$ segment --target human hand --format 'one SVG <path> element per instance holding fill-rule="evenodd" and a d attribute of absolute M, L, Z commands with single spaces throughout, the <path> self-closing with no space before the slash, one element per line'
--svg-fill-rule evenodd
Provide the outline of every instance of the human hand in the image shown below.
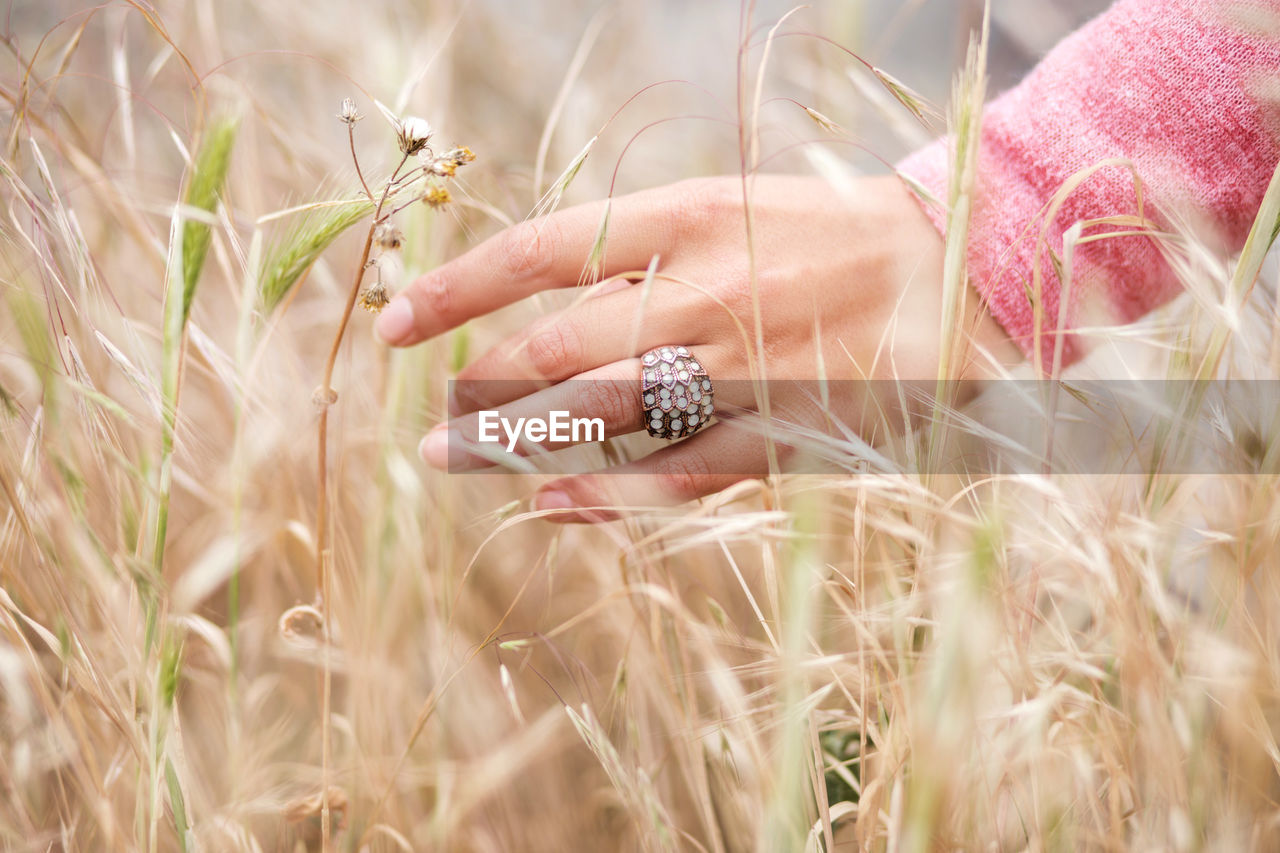
<path fill-rule="evenodd" d="M 718 384 L 715 405 L 756 408 L 746 389 L 727 400 L 722 380 L 751 378 L 757 304 L 767 379 L 935 379 L 939 369 L 944 243 L 906 187 L 894 176 L 860 179 L 845 193 L 813 177 L 759 176 L 749 182 L 754 242 L 748 250 L 742 180 L 732 177 L 690 180 L 613 200 L 602 286 L 596 294 L 549 318 L 541 318 L 467 367 L 456 378 L 451 429 L 473 434 L 475 411 L 498 407 L 524 415 L 558 409 L 604 420 L 607 437 L 643 430 L 639 355 L 661 345 L 687 345 Z M 576 286 L 592 248 L 603 210 L 601 201 L 517 225 L 420 278 L 398 295 L 378 319 L 377 331 L 389 345 L 409 346 L 540 291 Z M 606 472 L 562 478 L 541 488 L 534 503 L 566 522 L 615 518 L 617 507 L 668 504 L 705 496 L 744 478 L 769 473 L 763 436 L 714 424 L 682 441 Z M 1011 365 L 1022 357 L 970 291 L 966 304 L 975 310 L 963 332 L 998 361 Z M 429 464 L 444 468 L 450 461 L 449 429 L 443 424 L 425 437 L 420 451 Z M 659 271 L 646 297 L 643 286 L 608 277 L 645 270 L 656 254 Z M 805 400 L 770 401 L 774 409 L 815 414 Z M 954 371 L 958 379 L 973 376 L 972 359 Z M 646 475 L 606 478 L 605 473 Z"/>

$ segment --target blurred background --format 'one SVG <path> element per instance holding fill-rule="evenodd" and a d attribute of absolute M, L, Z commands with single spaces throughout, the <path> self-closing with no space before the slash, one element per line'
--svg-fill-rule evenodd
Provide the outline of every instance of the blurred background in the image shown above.
<path fill-rule="evenodd" d="M 549 144 L 548 170 L 562 169 L 634 94 L 659 81 L 682 81 L 644 92 L 609 125 L 574 198 L 609 181 L 616 166 L 620 191 L 693 175 L 736 170 L 735 108 L 738 41 L 747 6 L 736 2 L 577 3 L 573 2 L 329 3 L 311 6 L 194 0 L 156 6 L 154 11 L 211 94 L 210 105 L 250 110 L 258 119 L 248 131 L 271 137 L 276 145 L 254 155 L 271 158 L 280 182 L 238 188 L 250 210 L 272 210 L 292 194 L 294 174 L 331 185 L 347 166 L 332 104 L 353 95 L 372 116 L 371 98 L 425 117 L 450 138 L 465 139 L 484 156 L 495 203 L 512 216 L 529 212 L 531 167 L 561 88 L 569 81 Z M 768 29 L 790 11 L 765 81 L 768 98 L 791 98 L 834 119 L 876 155 L 892 162 L 927 137 L 867 88 L 870 78 L 842 47 L 881 67 L 941 106 L 983 8 L 977 0 L 853 0 L 792 6 L 770 0 L 751 5 L 755 62 Z M 155 46 L 144 15 L 122 3 L 87 8 L 65 2 L 10 2 L 6 22 L 13 62 L 37 52 L 55 58 L 63 36 L 84 27 L 56 94 L 110 172 L 133 170 L 160 179 L 179 164 L 168 132 L 189 133 L 200 116 L 163 83 L 183 65 L 168 45 Z M 992 6 L 989 92 L 996 93 L 1014 84 L 1056 40 L 1107 5 L 1103 0 L 997 0 Z M 816 129 L 791 102 L 772 100 L 765 114 L 775 151 L 816 135 Z M 674 120 L 646 131 L 620 166 L 620 151 L 640 128 L 656 120 Z M 805 165 L 794 149 L 768 164 L 779 171 Z M 848 149 L 848 159 L 870 170 L 875 159 Z"/>
<path fill-rule="evenodd" d="M 816 0 L 805 7 L 726 0 L 623 2 L 140 0 L 8 0 L 1 25 L 0 116 L 4 120 L 0 262 L 0 487 L 0 848 L 19 850 L 683 850 L 988 849 L 1267 849 L 1275 822 L 1280 613 L 1273 561 L 1280 535 L 1274 483 L 1263 478 L 1016 480 L 974 483 L 877 477 L 783 478 L 621 524 L 567 530 L 532 517 L 526 500 L 537 484 L 518 477 L 450 477 L 420 465 L 416 443 L 443 416 L 446 381 L 460 365 L 540 310 L 521 304 L 406 352 L 375 345 L 368 316 L 358 312 L 339 355 L 329 427 L 335 585 L 328 648 L 280 618 L 315 601 L 316 409 L 312 401 L 360 249 L 362 226 L 335 240 L 278 310 L 258 299 L 262 254 L 297 237 L 295 205 L 349 197 L 358 185 L 338 111 L 349 96 L 364 115 L 355 137 L 365 175 L 384 174 L 399 154 L 375 102 L 431 121 L 439 140 L 475 150 L 445 211 L 406 211 L 399 284 L 530 213 L 556 177 L 598 136 L 563 205 L 701 175 L 738 172 L 738 84 L 754 85 L 768 32 L 781 20 L 763 73 L 762 161 L 767 171 L 810 171 L 805 145 L 823 145 L 857 171 L 879 171 L 946 129 L 918 124 L 850 52 L 899 79 L 943 110 L 983 6 L 974 0 Z M 186 331 L 171 467 L 164 452 L 165 292 L 173 220 L 205 131 L 227 114 L 240 119 L 230 165 Z M 1099 0 L 996 0 L 991 5 L 990 94 L 1009 88 L 1062 36 L 1107 5 Z M 146 532 L 167 493 L 169 530 L 154 554 Z M 1204 582 L 1197 598 L 1170 581 L 1186 565 Z M 801 107 L 826 115 L 848 138 L 830 136 Z M 323 785 L 336 829 L 321 842 Z M 320 711 L 327 671 L 333 712 Z"/>

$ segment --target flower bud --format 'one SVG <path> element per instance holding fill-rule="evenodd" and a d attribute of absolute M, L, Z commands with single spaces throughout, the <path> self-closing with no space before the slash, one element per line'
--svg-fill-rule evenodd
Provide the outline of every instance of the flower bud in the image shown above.
<path fill-rule="evenodd" d="M 417 117 L 407 117 L 400 121 L 398 127 L 398 141 L 401 151 L 408 156 L 416 155 L 425 148 L 433 130 L 427 120 Z"/>
<path fill-rule="evenodd" d="M 351 98 L 345 98 L 342 103 L 341 111 L 337 116 L 344 124 L 353 125 L 364 117 L 358 111 L 354 102 Z"/>

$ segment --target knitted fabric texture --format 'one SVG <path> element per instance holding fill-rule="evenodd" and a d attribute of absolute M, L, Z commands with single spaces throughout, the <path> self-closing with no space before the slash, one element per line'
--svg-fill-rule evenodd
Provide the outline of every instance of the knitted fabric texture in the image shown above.
<path fill-rule="evenodd" d="M 967 258 L 970 279 L 1001 326 L 1030 356 L 1035 343 L 1034 270 L 1040 265 L 1041 351 L 1046 371 L 1052 364 L 1062 287 L 1053 256 L 1062 259 L 1064 234 L 1077 222 L 1139 213 L 1138 175 L 1144 215 L 1159 230 L 1179 225 L 1219 252 L 1238 251 L 1247 235 L 1280 156 L 1277 130 L 1280 126 L 1280 0 L 1226 3 L 1221 0 L 1121 0 L 1056 46 L 1019 85 L 984 109 Z M 1088 344 L 1071 329 L 1132 321 L 1180 292 L 1178 282 L 1152 237 L 1114 236 L 1077 246 L 1073 254 L 1065 315 L 1063 365 L 1078 359 Z M 897 167 L 946 200 L 950 147 L 945 138 L 913 154 Z M 1046 208 L 1072 176 L 1113 158 L 1125 163 L 1100 167 L 1071 191 L 1053 219 L 1046 223 Z M 1097 225 L 1084 228 L 1083 235 L 1133 230 L 1125 226 Z M 946 213 L 926 204 L 926 213 L 945 232 Z"/>

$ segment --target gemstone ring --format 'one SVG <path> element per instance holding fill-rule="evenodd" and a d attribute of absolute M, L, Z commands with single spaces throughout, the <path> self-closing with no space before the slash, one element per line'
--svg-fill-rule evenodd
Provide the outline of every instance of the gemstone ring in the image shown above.
<path fill-rule="evenodd" d="M 652 436 L 672 440 L 693 434 L 705 426 L 714 412 L 712 383 L 703 364 L 687 347 L 668 345 L 649 350 L 641 356 L 642 382 L 641 394 L 646 429 Z"/>

